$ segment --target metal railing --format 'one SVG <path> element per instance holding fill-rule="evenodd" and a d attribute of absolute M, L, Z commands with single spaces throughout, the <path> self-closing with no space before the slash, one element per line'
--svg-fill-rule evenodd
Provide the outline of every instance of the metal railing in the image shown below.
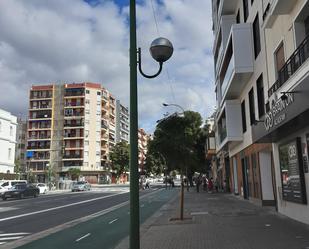
<path fill-rule="evenodd" d="M 268 91 L 268 95 L 269 97 L 274 93 L 282 86 L 283 86 L 286 81 L 297 71 L 308 58 L 309 56 L 309 36 L 307 36 L 293 53 L 283 66 L 278 72 L 278 78 Z"/>

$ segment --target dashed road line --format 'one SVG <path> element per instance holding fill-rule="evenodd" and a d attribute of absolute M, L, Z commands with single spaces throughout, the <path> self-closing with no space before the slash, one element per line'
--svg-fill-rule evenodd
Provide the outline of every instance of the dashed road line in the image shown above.
<path fill-rule="evenodd" d="M 31 233 L 19 232 L 17 233 L 1 233 L 0 236 L 0 245 L 7 244 L 5 243 L 12 242 L 13 240 L 17 240 L 22 238 L 25 237 L 25 236 L 30 234 Z"/>
<path fill-rule="evenodd" d="M 118 219 L 119 218 L 115 219 L 109 222 L 109 224 L 111 224 L 118 220 Z"/>
<path fill-rule="evenodd" d="M 75 240 L 77 242 L 78 242 L 83 239 L 91 235 L 91 233 L 89 233 Z"/>

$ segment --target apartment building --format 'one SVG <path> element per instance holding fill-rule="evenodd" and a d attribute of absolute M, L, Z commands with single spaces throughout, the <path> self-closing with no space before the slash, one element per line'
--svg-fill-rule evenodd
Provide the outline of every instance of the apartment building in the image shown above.
<path fill-rule="evenodd" d="M 128 108 L 122 105 L 118 99 L 116 102 L 116 120 L 120 120 L 117 122 L 116 129 L 116 143 L 120 142 L 124 142 L 129 143 L 129 112 Z"/>
<path fill-rule="evenodd" d="M 266 103 L 269 103 L 267 107 L 263 121 L 254 126 L 252 132 L 252 138 L 254 142 L 272 142 L 272 146 L 275 178 L 275 190 L 278 197 L 277 206 L 279 212 L 299 221 L 309 224 L 309 205 L 308 207 L 309 189 L 308 157 L 309 133 L 309 121 L 308 117 L 309 111 L 309 59 L 309 2 L 305 0 L 284 1 L 276 0 L 265 0 L 263 7 L 263 19 L 262 26 L 265 32 L 266 48 L 266 59 L 264 63 L 267 65 L 268 83 L 264 86 L 266 90 L 265 95 Z"/>
<path fill-rule="evenodd" d="M 38 181 L 42 182 L 46 181 L 46 171 L 51 168 L 57 180 L 70 178 L 68 171 L 71 168 L 77 168 L 81 170 L 81 177 L 92 183 L 98 183 L 103 176 L 109 173 L 109 152 L 115 144 L 116 120 L 115 106 L 116 102 L 115 98 L 104 88 L 99 84 L 93 83 L 74 83 L 58 85 L 56 84 L 37 86 L 32 86 L 30 93 L 30 105 L 29 110 L 27 154 L 28 160 L 28 168 L 32 173 L 36 175 Z"/>
<path fill-rule="evenodd" d="M 20 118 L 17 119 L 16 135 L 16 139 L 15 158 L 15 162 L 19 164 L 19 170 L 21 173 L 25 173 L 27 168 L 27 156 L 26 158 L 27 150 L 27 138 L 26 140 L 27 134 L 27 121 L 23 120 Z"/>
<path fill-rule="evenodd" d="M 147 152 L 147 148 L 148 142 L 150 138 L 150 135 L 147 134 L 144 129 L 140 128 L 138 130 L 138 151 L 139 149 L 138 160 L 139 170 L 140 172 L 144 172 L 144 166 L 146 159 Z"/>
<path fill-rule="evenodd" d="M 217 111 L 215 124 L 216 142 L 216 152 L 217 180 L 221 186 L 226 184 L 233 193 L 240 194 L 243 198 L 253 200 L 264 205 L 275 205 L 274 177 L 273 173 L 272 147 L 270 143 L 255 143 L 252 137 L 252 129 L 264 119 L 268 105 L 267 95 L 268 71 L 266 63 L 266 56 L 265 33 L 263 27 L 264 1 L 250 0 L 213 0 L 213 29 L 215 38 L 213 48 L 217 106 Z"/>
<path fill-rule="evenodd" d="M 0 109 L 0 149 L 1 147 L 0 154 L 0 173 L 6 173 L 4 174 L 10 173 L 14 173 L 14 165 L 15 167 L 14 161 L 15 157 L 16 135 L 17 117 L 13 116 L 12 114 L 4 110 Z"/>

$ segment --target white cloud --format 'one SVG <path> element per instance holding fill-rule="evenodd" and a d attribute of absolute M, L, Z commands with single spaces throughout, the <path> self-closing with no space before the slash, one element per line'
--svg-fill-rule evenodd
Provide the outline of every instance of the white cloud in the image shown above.
<path fill-rule="evenodd" d="M 104 1 L 100 4 L 93 7 L 81 0 L 55 0 L 51 1 L 33 0 L 22 1 L 12 0 L 8 1 L 0 1 L 0 81 L 2 88 L 6 90 L 7 94 L 0 98 L 0 107 L 16 114 L 27 113 L 29 87 L 33 84 L 45 84 L 51 82 L 80 82 L 85 81 L 100 82 L 125 104 L 129 105 L 129 51 L 128 8 L 121 9 L 112 1 Z M 177 109 L 162 107 L 162 102 L 177 103 L 187 109 L 198 111 L 205 117 L 211 114 L 214 104 L 213 65 L 211 51 L 212 41 L 210 0 L 162 0 L 158 3 L 153 0 L 158 25 L 159 35 L 169 38 L 173 43 L 175 49 L 173 57 L 164 66 L 163 73 L 156 79 L 149 80 L 139 76 L 139 125 L 149 131 L 153 130 L 156 120 L 160 119 L 166 111 L 173 112 Z M 158 66 L 151 58 L 148 52 L 150 42 L 158 36 L 150 1 L 145 1 L 137 7 L 138 45 L 142 47 L 143 57 L 143 68 L 145 72 L 150 74 L 155 72 Z M 168 78 L 166 68 L 168 68 Z"/>

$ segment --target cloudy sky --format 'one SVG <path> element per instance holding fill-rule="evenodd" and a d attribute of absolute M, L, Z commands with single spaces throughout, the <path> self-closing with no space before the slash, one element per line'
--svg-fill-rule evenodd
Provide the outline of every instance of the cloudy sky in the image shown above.
<path fill-rule="evenodd" d="M 34 84 L 47 84 L 51 82 L 96 82 L 100 83 L 109 90 L 125 105 L 129 106 L 129 15 L 128 0 L 5 0 L 1 0 L 0 5 L 0 82 L 2 89 L 0 101 L 0 108 L 11 112 L 16 115 L 26 115 L 28 106 L 29 87 Z M 160 36 L 166 37 L 173 42 L 174 52 L 172 57 L 164 66 L 163 73 L 155 79 L 138 78 L 139 104 L 139 126 L 144 128 L 149 132 L 153 131 L 157 120 L 163 117 L 164 112 L 172 113 L 179 110 L 177 108 L 161 106 L 163 102 L 180 104 L 184 109 L 198 111 L 204 119 L 211 114 L 214 109 L 215 101 L 213 77 L 212 44 L 213 37 L 211 29 L 211 0 L 137 0 L 137 36 L 138 46 L 142 48 L 143 68 L 146 73 L 150 74 L 156 72 L 158 65 L 152 60 L 148 50 L 151 41 Z"/>

